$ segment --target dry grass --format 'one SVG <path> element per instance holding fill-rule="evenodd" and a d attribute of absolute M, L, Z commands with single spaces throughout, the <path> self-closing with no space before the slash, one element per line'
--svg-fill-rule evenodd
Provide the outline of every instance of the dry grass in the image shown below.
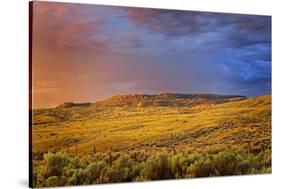
<path fill-rule="evenodd" d="M 184 151 L 201 151 L 208 147 L 224 146 L 227 145 L 239 147 L 246 149 L 263 148 L 271 148 L 271 95 L 250 99 L 214 105 L 187 107 L 106 107 L 102 108 L 86 107 L 35 110 L 33 114 L 33 154 L 43 154 L 49 152 L 56 152 L 60 151 L 65 152 L 71 155 L 77 155 L 86 160 L 92 158 L 93 154 L 98 152 L 103 153 L 109 151 L 123 153 L 128 153 L 134 151 L 144 151 L 148 153 L 154 153 L 158 151 L 167 151 L 171 150 Z"/>
<path fill-rule="evenodd" d="M 131 181 L 197 177 L 208 176 L 271 173 L 271 95 L 217 104 L 203 104 L 187 107 L 97 107 L 89 106 L 66 108 L 40 109 L 33 111 L 33 125 L 32 129 L 33 145 L 33 160 L 34 180 L 33 185 L 37 187 L 46 186 L 57 186 L 114 182 L 127 182 Z M 155 169 L 164 170 L 164 167 L 166 171 L 155 174 Z M 62 167 L 59 175 L 57 172 L 57 166 Z M 115 178 L 116 174 L 122 177 Z M 127 166 L 134 168 L 129 170 Z M 96 170 L 100 170 L 97 174 Z"/>

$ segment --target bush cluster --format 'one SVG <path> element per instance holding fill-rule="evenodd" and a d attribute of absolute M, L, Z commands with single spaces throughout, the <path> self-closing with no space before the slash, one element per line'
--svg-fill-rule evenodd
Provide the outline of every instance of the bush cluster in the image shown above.
<path fill-rule="evenodd" d="M 120 156 L 110 164 L 105 160 L 95 160 L 92 162 L 82 162 L 78 157 L 72 158 L 65 154 L 59 152 L 57 153 L 48 153 L 44 155 L 44 159 L 39 167 L 34 171 L 33 180 L 34 187 L 60 186 L 106 183 L 140 181 L 170 179 L 177 179 L 199 177 L 251 174 L 264 173 L 271 173 L 271 155 L 270 151 L 261 152 L 256 155 L 242 150 L 232 149 L 227 150 L 217 151 L 210 153 L 191 153 L 187 154 L 183 153 L 174 154 L 168 153 L 161 153 L 149 156 L 146 160 L 140 162 L 133 158 L 124 154 Z"/>

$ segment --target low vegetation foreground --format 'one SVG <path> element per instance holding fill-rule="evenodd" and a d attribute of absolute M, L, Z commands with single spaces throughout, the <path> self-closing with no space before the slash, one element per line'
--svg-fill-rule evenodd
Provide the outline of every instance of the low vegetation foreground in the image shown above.
<path fill-rule="evenodd" d="M 206 94 L 179 94 L 163 93 L 156 95 L 121 95 L 93 103 L 65 103 L 55 108 L 33 110 L 32 133 L 33 186 L 36 187 L 121 182 L 216 176 L 267 173 L 271 173 L 271 95 L 252 98 L 248 98 L 244 96 L 228 95 L 227 96 Z"/>

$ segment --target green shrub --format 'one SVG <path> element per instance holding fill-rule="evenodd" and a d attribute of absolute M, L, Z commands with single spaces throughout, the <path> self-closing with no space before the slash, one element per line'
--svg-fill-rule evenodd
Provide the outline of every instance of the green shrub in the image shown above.
<path fill-rule="evenodd" d="M 71 170 L 73 171 L 73 174 L 70 176 L 69 177 L 68 181 L 69 185 L 78 185 L 87 184 L 86 179 L 86 177 L 82 168 L 78 168 L 80 169 L 75 169 Z"/>
<path fill-rule="evenodd" d="M 47 186 L 52 187 L 60 185 L 59 184 L 59 180 L 58 176 L 50 176 L 47 180 L 47 184 L 46 182 Z"/>
<path fill-rule="evenodd" d="M 84 171 L 86 179 L 86 183 L 89 184 L 96 183 L 100 176 L 102 171 L 106 166 L 106 163 L 103 161 L 96 161 L 98 162 L 93 162 L 88 165 L 85 169 Z"/>
<path fill-rule="evenodd" d="M 138 181 L 142 180 L 140 178 L 140 173 L 143 168 L 144 170 L 145 164 L 146 163 L 142 162 L 140 163 L 134 163 L 132 171 L 132 175 L 131 175 L 134 181 Z"/>
<path fill-rule="evenodd" d="M 237 154 L 233 151 L 227 151 L 223 152 L 218 153 L 220 154 L 214 155 L 214 158 L 212 164 L 215 168 L 219 174 L 220 175 L 231 175 L 235 174 L 236 165 L 238 164 Z"/>
<path fill-rule="evenodd" d="M 66 186 L 68 183 L 67 177 L 63 176 L 60 177 L 56 176 L 53 176 L 49 177 L 46 181 L 45 186 L 51 187 L 60 186 Z"/>
<path fill-rule="evenodd" d="M 66 176 L 62 176 L 60 177 L 59 178 L 59 186 L 64 186 L 68 185 L 68 180 Z"/>
<path fill-rule="evenodd" d="M 217 176 L 218 174 L 214 166 L 212 161 L 210 159 L 206 158 L 201 158 L 201 159 L 192 164 L 187 168 L 186 177 L 190 178 L 191 177 L 204 177 L 213 176 Z"/>
<path fill-rule="evenodd" d="M 75 158 L 70 160 L 69 164 L 68 169 L 75 169 L 84 168 L 85 166 L 81 161 L 79 157 L 75 157 Z"/>
<path fill-rule="evenodd" d="M 251 162 L 249 160 L 245 160 L 243 161 L 238 163 L 236 169 L 237 173 L 240 174 L 248 174 L 250 169 L 252 166 Z"/>
<path fill-rule="evenodd" d="M 172 172 L 170 164 L 170 159 L 168 154 L 158 154 L 156 155 L 150 156 L 145 163 L 145 165 L 143 169 L 141 170 L 140 175 L 141 180 L 152 180 L 167 179 L 171 179 L 175 177 L 172 174 Z"/>
<path fill-rule="evenodd" d="M 125 156 L 121 156 L 116 160 L 114 161 L 112 167 L 108 168 L 104 174 L 103 176 L 107 178 L 111 182 L 126 182 L 131 181 L 133 180 L 132 175 L 133 177 L 133 173 L 134 161 L 129 158 L 130 157 L 123 155 Z"/>
<path fill-rule="evenodd" d="M 172 174 L 173 174 L 175 178 L 185 178 L 186 173 L 187 169 L 189 166 L 200 158 L 199 155 L 195 154 L 190 154 L 186 155 L 182 154 L 178 154 L 171 157 L 171 166 Z"/>
<path fill-rule="evenodd" d="M 64 168 L 69 164 L 69 160 L 70 161 L 68 156 L 64 154 L 60 153 L 52 154 L 54 153 L 48 153 L 44 155 L 44 163 L 45 165 L 43 169 L 43 175 L 45 178 L 49 178 L 51 176 L 62 176 Z"/>
<path fill-rule="evenodd" d="M 271 162 L 272 164 L 271 159 L 271 152 L 267 151 L 259 153 L 256 157 L 255 155 L 254 161 L 257 162 L 258 162 L 263 165 L 269 167 L 271 167 Z"/>

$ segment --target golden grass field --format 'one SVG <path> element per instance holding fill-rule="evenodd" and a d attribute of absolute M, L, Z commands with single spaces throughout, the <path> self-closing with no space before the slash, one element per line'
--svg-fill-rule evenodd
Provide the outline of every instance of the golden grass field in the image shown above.
<path fill-rule="evenodd" d="M 179 150 L 196 150 L 203 149 L 208 146 L 225 145 L 239 145 L 243 146 L 264 144 L 271 145 L 271 96 L 263 96 L 252 99 L 207 106 L 183 107 L 156 107 L 134 108 L 121 108 L 117 107 L 111 108 L 74 108 L 38 110 L 34 112 L 33 138 L 33 153 L 40 153 L 63 151 L 73 155 L 77 153 L 80 157 L 90 158 L 94 149 L 98 152 L 105 152 L 111 149 L 113 152 L 127 152 L 144 150 L 149 151 L 165 150 L 174 147 Z"/>
<path fill-rule="evenodd" d="M 71 157 L 79 156 L 82 161 L 90 161 L 94 159 L 102 159 L 107 158 L 109 152 L 115 159 L 124 154 L 131 156 L 135 155 L 142 156 L 143 153 L 147 156 L 163 152 L 174 153 L 172 154 L 185 153 L 203 152 L 207 149 L 226 148 L 237 148 L 255 154 L 266 151 L 271 156 L 271 95 L 267 95 L 254 98 L 216 104 L 204 104 L 187 107 L 85 107 L 41 109 L 33 110 L 32 143 L 32 151 L 35 170 L 43 161 L 43 154 L 50 152 L 61 152 L 67 154 Z"/>

